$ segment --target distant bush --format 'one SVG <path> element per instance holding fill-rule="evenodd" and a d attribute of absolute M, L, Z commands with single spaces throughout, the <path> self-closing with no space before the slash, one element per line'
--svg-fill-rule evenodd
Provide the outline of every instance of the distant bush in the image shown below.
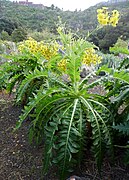
<path fill-rule="evenodd" d="M 47 29 L 46 29 L 41 32 L 36 31 L 29 33 L 29 36 L 33 38 L 34 39 L 39 42 L 39 41 L 46 40 L 55 39 L 56 37 L 57 36 L 52 33 Z"/>
<path fill-rule="evenodd" d="M 11 36 L 12 38 L 13 43 L 14 42 L 19 42 L 25 40 L 27 37 L 27 33 L 24 29 L 20 28 L 16 29 L 12 32 Z"/>
<path fill-rule="evenodd" d="M 119 38 L 116 43 L 113 47 L 109 47 L 111 48 L 109 49 L 111 53 L 115 53 L 113 54 L 118 55 L 120 53 L 125 54 L 129 54 L 128 45 L 129 44 L 125 41 Z"/>
<path fill-rule="evenodd" d="M 10 19 L 6 18 L 2 17 L 4 18 L 0 18 L 0 33 L 3 31 L 9 32 L 8 33 L 10 36 L 14 30 L 14 29 L 18 27 L 16 22 L 14 22 L 9 18 Z"/>
<path fill-rule="evenodd" d="M 3 30 L 0 34 L 0 38 L 1 40 L 5 40 L 10 41 L 11 40 L 11 36 L 9 36 L 8 32 L 4 31 Z"/>

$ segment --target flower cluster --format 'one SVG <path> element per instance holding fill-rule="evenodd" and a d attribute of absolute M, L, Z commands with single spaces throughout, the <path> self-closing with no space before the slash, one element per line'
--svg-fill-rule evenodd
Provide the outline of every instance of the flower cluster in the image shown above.
<path fill-rule="evenodd" d="M 110 14 L 108 11 L 108 8 L 106 7 L 102 7 L 102 9 L 98 9 L 97 12 L 98 13 L 97 16 L 98 22 L 102 25 L 111 25 L 115 27 L 116 27 L 117 24 L 119 19 L 120 14 L 119 13 L 117 10 L 113 10 Z"/>
<path fill-rule="evenodd" d="M 62 59 L 57 65 L 59 70 L 63 72 L 67 71 L 66 70 L 67 60 L 66 59 Z"/>
<path fill-rule="evenodd" d="M 38 53 L 44 56 L 45 59 L 48 60 L 50 59 L 58 53 L 59 46 L 57 42 L 47 43 L 42 42 L 44 41 L 38 42 L 31 38 L 29 38 L 29 39 L 25 41 L 20 44 L 19 43 L 18 50 L 21 52 L 25 51 L 25 50 L 30 52 L 34 54 L 37 53 Z"/>
<path fill-rule="evenodd" d="M 88 66 L 94 65 L 100 63 L 102 59 L 102 57 L 97 55 L 95 52 L 96 51 L 92 48 L 87 48 L 84 53 L 82 57 L 82 64 L 84 64 Z M 68 60 L 64 58 L 65 59 L 60 60 L 57 65 L 58 69 L 62 72 L 66 72 L 67 68 L 67 66 Z"/>
<path fill-rule="evenodd" d="M 93 64 L 96 64 L 101 62 L 102 58 L 103 57 L 99 56 L 96 54 L 94 49 L 92 48 L 87 48 L 84 53 L 82 61 L 82 64 L 85 64 L 89 66 Z"/>

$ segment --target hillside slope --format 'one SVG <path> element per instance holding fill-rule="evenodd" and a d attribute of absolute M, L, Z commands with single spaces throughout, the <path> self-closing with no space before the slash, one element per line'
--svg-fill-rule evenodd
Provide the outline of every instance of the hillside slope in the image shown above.
<path fill-rule="evenodd" d="M 6 0 L 1 0 L 0 3 L 0 31 L 1 33 L 3 29 L 4 30 L 11 34 L 14 29 L 18 27 L 22 27 L 26 29 L 41 31 L 47 28 L 49 30 L 53 33 L 56 33 L 56 26 L 58 22 L 58 19 L 59 15 L 62 19 L 62 22 L 65 22 L 67 26 L 73 30 L 74 32 L 78 32 L 78 34 L 83 36 L 84 37 L 85 37 L 88 31 L 92 31 L 97 25 L 96 11 L 97 9 L 102 7 L 103 6 L 108 6 L 110 10 L 115 9 L 116 9 L 120 12 L 121 16 L 119 24 L 116 28 L 113 28 L 108 26 L 106 27 L 102 30 L 98 32 L 93 33 L 95 34 L 88 40 L 95 42 L 95 44 L 101 47 L 106 47 L 106 48 L 115 43 L 117 39 L 121 36 L 125 39 L 129 39 L 129 0 L 128 2 L 114 3 L 111 4 L 107 3 L 100 3 L 95 6 L 93 6 L 83 11 L 73 11 L 75 12 L 68 11 L 64 11 L 52 5 L 51 7 L 47 7 L 43 9 L 34 8 L 30 7 L 24 6 L 19 5 Z M 103 42 L 108 38 L 112 39 L 112 42 L 107 43 Z M 103 40 L 102 43 L 98 41 Z"/>

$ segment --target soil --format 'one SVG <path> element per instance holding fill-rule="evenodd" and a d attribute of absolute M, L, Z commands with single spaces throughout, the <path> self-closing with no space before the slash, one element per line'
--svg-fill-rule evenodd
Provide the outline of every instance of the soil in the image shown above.
<path fill-rule="evenodd" d="M 21 113 L 21 107 L 15 106 L 14 103 L 13 97 L 3 92 L 0 95 L 0 180 L 59 180 L 56 169 L 54 168 L 50 169 L 50 171 L 47 176 L 42 176 L 42 167 L 43 149 L 44 149 L 43 145 L 38 147 L 29 144 L 28 139 L 28 132 L 29 122 L 25 121 L 20 129 L 14 133 L 13 130 L 19 118 L 19 114 Z M 105 158 L 104 163 L 102 170 L 102 177 L 100 178 L 93 158 L 88 154 L 84 157 L 84 161 L 82 163 L 81 167 L 70 175 L 76 175 L 82 177 L 87 180 L 129 180 L 129 168 L 123 164 L 121 156 L 124 154 L 121 151 L 116 158 L 114 167 L 113 165 L 112 167 L 108 160 L 108 157 Z"/>

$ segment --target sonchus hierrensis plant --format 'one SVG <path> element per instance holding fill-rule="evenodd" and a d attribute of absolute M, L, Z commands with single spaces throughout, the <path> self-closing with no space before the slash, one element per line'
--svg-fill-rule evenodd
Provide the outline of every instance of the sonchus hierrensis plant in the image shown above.
<path fill-rule="evenodd" d="M 30 40 L 33 42 L 26 41 L 24 47 L 22 47 L 22 43 L 20 49 L 24 48 L 28 49 L 34 53 L 38 51 L 45 57 L 46 61 L 42 64 L 42 68 L 34 70 L 34 72 L 30 73 L 23 81 L 18 91 L 18 95 L 17 100 L 20 100 L 31 83 L 33 81 L 40 82 L 37 91 L 33 91 L 33 96 L 29 99 L 29 103 L 24 108 L 23 114 L 20 117 L 20 119 L 17 124 L 17 128 L 21 126 L 22 122 L 29 116 L 31 117 L 30 136 L 30 140 L 34 140 L 38 143 L 40 143 L 44 140 L 45 152 L 44 150 L 43 171 L 46 174 L 53 163 L 57 165 L 60 175 L 60 179 L 64 179 L 67 172 L 73 170 L 77 163 L 81 163 L 82 158 L 84 151 L 90 139 L 92 143 L 93 151 L 98 167 L 100 170 L 103 155 L 106 148 L 112 149 L 112 142 L 110 132 L 110 127 L 108 121 L 113 117 L 109 110 L 105 105 L 109 103 L 102 95 L 89 93 L 89 89 L 100 83 L 103 77 L 96 80 L 88 81 L 94 76 L 95 72 L 91 71 L 84 79 L 80 79 L 80 67 L 85 64 L 87 66 L 97 65 L 103 59 L 98 55 L 94 49 L 94 45 L 81 38 L 76 38 L 71 32 L 65 33 L 65 29 L 60 26 L 57 30 L 60 36 L 60 45 L 55 44 L 54 46 L 43 44 L 40 46 L 36 41 Z M 109 18 L 108 16 L 106 7 L 98 10 L 98 19 L 101 24 L 105 25 L 109 24 L 116 25 L 118 20 L 118 12 L 114 10 Z M 67 77 L 65 80 L 63 76 Z M 58 46 L 58 52 L 56 51 Z"/>

